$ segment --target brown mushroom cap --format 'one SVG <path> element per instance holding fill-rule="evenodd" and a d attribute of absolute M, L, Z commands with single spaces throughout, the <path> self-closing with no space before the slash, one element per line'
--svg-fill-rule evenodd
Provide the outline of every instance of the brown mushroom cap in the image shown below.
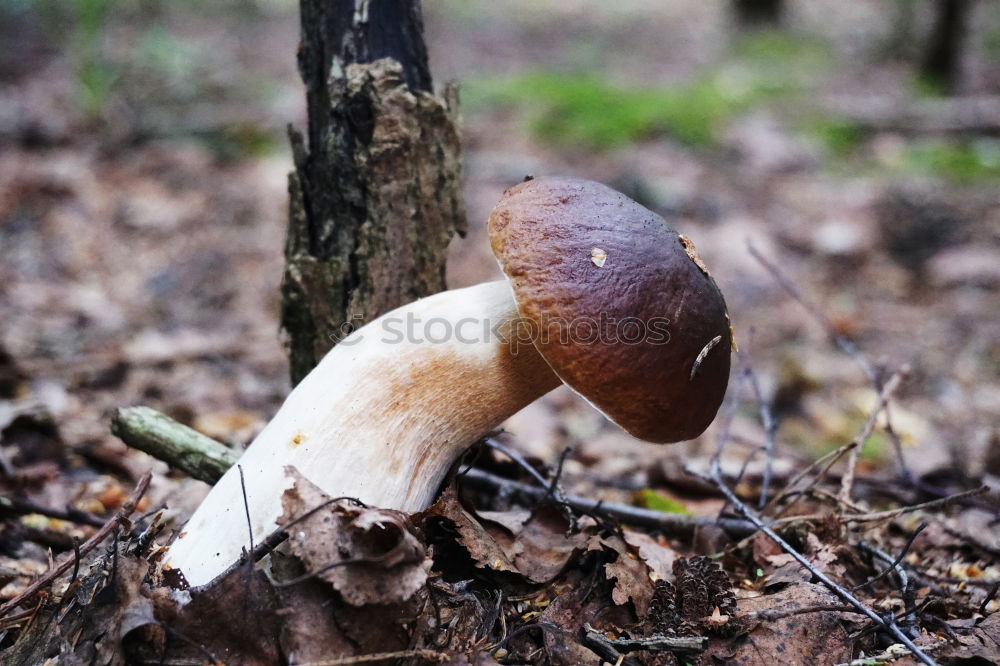
<path fill-rule="evenodd" d="M 592 181 L 562 178 L 541 178 L 523 182 L 507 190 L 491 214 L 488 225 L 492 248 L 513 288 L 520 315 L 535 326 L 535 345 L 558 377 L 632 435 L 651 442 L 672 442 L 694 438 L 703 432 L 714 418 L 726 391 L 730 367 L 730 325 L 724 298 L 695 252 L 693 244 L 670 227 L 664 219 L 611 188 Z"/>

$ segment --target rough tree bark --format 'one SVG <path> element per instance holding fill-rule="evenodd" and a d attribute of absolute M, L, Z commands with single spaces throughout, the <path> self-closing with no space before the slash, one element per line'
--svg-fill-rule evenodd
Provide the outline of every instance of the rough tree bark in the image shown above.
<path fill-rule="evenodd" d="M 296 384 L 334 344 L 352 329 L 404 303 L 444 289 L 445 249 L 455 233 L 464 233 L 465 219 L 460 190 L 459 139 L 456 127 L 457 104 L 452 88 L 434 97 L 423 36 L 420 5 L 417 0 L 301 0 L 300 73 L 307 87 L 308 144 L 299 132 L 290 129 L 296 167 L 289 177 L 290 204 L 285 271 L 282 288 L 282 327 L 287 332 L 292 380 Z"/>

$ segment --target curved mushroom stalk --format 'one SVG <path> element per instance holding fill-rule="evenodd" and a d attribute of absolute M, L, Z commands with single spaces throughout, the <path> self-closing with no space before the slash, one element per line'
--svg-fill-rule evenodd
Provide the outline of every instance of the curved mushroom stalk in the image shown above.
<path fill-rule="evenodd" d="M 560 383 L 532 344 L 520 344 L 497 331 L 511 331 L 519 314 L 508 282 L 500 281 L 440 293 L 395 310 L 359 329 L 335 347 L 290 394 L 274 418 L 253 442 L 238 462 L 244 476 L 247 500 L 255 543 L 275 530 L 283 491 L 292 484 L 283 469 L 290 464 L 329 495 L 354 497 L 376 506 L 411 511 L 427 506 L 457 455 L 507 418 Z M 249 542 L 239 470 L 234 466 L 219 480 L 171 546 L 165 564 L 181 571 L 191 586 L 205 585 L 238 559 Z"/>

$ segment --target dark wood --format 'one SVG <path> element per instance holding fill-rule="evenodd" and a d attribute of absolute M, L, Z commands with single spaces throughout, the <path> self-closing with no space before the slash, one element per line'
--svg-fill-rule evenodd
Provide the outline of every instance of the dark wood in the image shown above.
<path fill-rule="evenodd" d="M 732 0 L 732 6 L 737 24 L 744 27 L 767 26 L 776 26 L 781 23 L 784 12 L 784 0 Z"/>
<path fill-rule="evenodd" d="M 282 295 L 282 327 L 287 331 L 292 380 L 297 383 L 335 343 L 357 326 L 401 305 L 444 288 L 445 251 L 454 233 L 463 233 L 465 221 L 460 189 L 459 138 L 455 123 L 456 97 L 449 87 L 441 97 L 433 95 L 419 2 L 399 0 L 300 0 L 302 29 L 298 56 L 300 72 L 307 88 L 308 126 L 306 137 L 290 129 L 296 168 L 289 178 L 290 214 Z"/>
<path fill-rule="evenodd" d="M 965 40 L 967 19 L 971 5 L 970 0 L 934 0 L 935 8 L 935 20 L 921 64 L 921 76 L 928 82 L 948 94 L 955 93 L 960 85 L 962 52 Z"/>

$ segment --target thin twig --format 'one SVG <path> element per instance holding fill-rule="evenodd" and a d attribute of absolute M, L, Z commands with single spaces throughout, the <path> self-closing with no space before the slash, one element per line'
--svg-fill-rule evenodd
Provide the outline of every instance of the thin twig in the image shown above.
<path fill-rule="evenodd" d="M 978 610 L 980 614 L 985 616 L 988 615 L 987 608 L 989 604 L 996 596 L 1000 587 L 1000 582 L 995 582 L 981 603 Z"/>
<path fill-rule="evenodd" d="M 312 579 L 322 574 L 339 567 L 357 564 L 364 564 L 377 563 L 384 560 L 384 558 L 359 558 L 342 560 L 325 565 L 314 571 L 308 572 L 294 578 L 288 580 L 272 583 L 273 586 L 280 588 L 293 586 Z"/>
<path fill-rule="evenodd" d="M 793 477 L 786 485 L 785 489 L 775 495 L 761 511 L 763 513 L 773 506 L 777 506 L 784 499 L 791 494 L 797 483 L 820 465 L 825 465 L 809 485 L 802 492 L 815 485 L 842 456 L 857 445 L 853 441 L 825 454 L 808 465 Z"/>
<path fill-rule="evenodd" d="M 565 459 L 572 449 L 567 448 L 561 453 L 555 474 L 551 482 L 547 480 L 522 456 L 516 451 L 508 447 L 492 437 L 485 437 L 482 442 L 487 446 L 501 453 L 509 458 L 525 471 L 543 487 L 548 489 L 550 498 L 565 510 L 567 520 L 571 528 L 575 525 L 575 518 L 571 508 L 567 505 L 564 493 L 559 484 Z"/>
<path fill-rule="evenodd" d="M 12 497 L 0 497 L 0 512 L 10 512 L 17 515 L 36 514 L 59 520 L 97 527 L 102 527 L 106 519 L 91 513 L 68 506 L 64 509 L 59 509 L 42 505 L 27 499 Z"/>
<path fill-rule="evenodd" d="M 299 666 L 334 666 L 404 659 L 421 659 L 428 661 L 444 662 L 452 657 L 444 653 L 426 649 L 413 649 L 400 651 L 375 653 L 317 661 L 309 662 L 302 662 Z"/>
<path fill-rule="evenodd" d="M 897 645 L 893 645 L 887 650 L 879 654 L 863 657 L 847 662 L 836 664 L 836 666 L 868 666 L 875 664 L 889 663 L 911 654 L 918 655 L 910 650 L 901 648 Z M 935 650 L 946 642 L 937 644 L 933 644 L 926 647 L 925 650 Z"/>
<path fill-rule="evenodd" d="M 765 433 L 765 465 L 761 484 L 760 497 L 758 501 L 758 509 L 764 508 L 767 503 L 773 468 L 778 423 L 774 418 L 770 402 L 765 399 L 761 386 L 753 366 L 751 353 L 755 331 L 751 327 L 744 352 L 744 369 L 757 403 L 760 420 Z"/>
<path fill-rule="evenodd" d="M 825 604 L 813 606 L 802 607 L 770 609 L 759 611 L 750 611 L 747 615 L 763 621 L 773 621 L 797 615 L 821 612 L 836 612 L 859 613 L 858 609 L 852 606 L 844 605 Z"/>
<path fill-rule="evenodd" d="M 973 579 L 952 577 L 934 574 L 924 571 L 916 571 L 919 577 L 939 583 L 954 585 L 962 585 L 976 587 L 992 587 L 1000 582 L 992 579 L 988 580 L 984 579 Z"/>
<path fill-rule="evenodd" d="M 119 509 L 98 531 L 79 547 L 79 552 L 79 556 L 85 555 L 95 548 L 116 528 L 135 511 L 136 506 L 146 491 L 151 479 L 151 473 L 147 472 L 140 479 L 138 483 L 123 505 Z M 75 552 L 63 558 L 62 562 L 51 569 L 28 586 L 24 591 L 0 606 L 0 617 L 5 615 L 59 576 L 69 570 L 77 560 L 78 554 Z"/>
<path fill-rule="evenodd" d="M 984 493 L 989 490 L 989 486 L 980 486 L 980 487 L 917 504 L 905 506 L 895 509 L 844 516 L 843 519 L 847 522 L 870 522 L 891 519 L 907 513 L 929 509 L 934 509 L 946 506 L 960 500 Z"/>
<path fill-rule="evenodd" d="M 690 473 L 716 485 L 739 514 L 751 522 L 797 561 L 842 600 L 859 610 L 863 614 L 890 633 L 912 652 L 919 660 L 928 666 L 936 666 L 934 661 L 917 647 L 909 637 L 894 623 L 888 622 L 821 571 L 815 567 L 799 552 L 759 518 L 723 481 L 717 461 L 715 461 L 708 475 L 689 469 Z"/>
<path fill-rule="evenodd" d="M 81 551 L 79 539 L 73 536 L 73 549 L 74 553 L 73 570 L 69 584 L 71 587 L 77 579 L 79 573 L 79 569 L 81 561 Z"/>
<path fill-rule="evenodd" d="M 241 465 L 237 464 L 236 466 L 239 473 L 243 503 L 245 511 L 245 515 L 248 529 L 249 541 L 249 553 L 255 551 L 253 529 L 250 513 L 243 470 Z"/>
<path fill-rule="evenodd" d="M 223 663 L 213 655 L 207 648 L 183 633 L 162 622 L 154 620 L 154 624 L 164 630 L 168 636 L 175 637 L 192 646 L 207 660 L 205 663 L 214 665 Z M 164 651 L 161 657 L 161 665 L 166 656 L 166 646 L 164 646 Z"/>
<path fill-rule="evenodd" d="M 752 523 L 744 520 L 669 513 L 572 495 L 566 495 L 566 503 L 576 511 L 585 514 L 595 514 L 616 519 L 626 523 L 660 530 L 669 535 L 689 536 L 699 527 L 721 526 L 727 531 L 739 536 L 746 536 L 756 531 Z M 524 495 L 531 499 L 536 500 L 544 496 L 545 490 L 528 484 L 503 478 L 477 468 L 472 468 L 458 480 L 469 485 L 494 489 L 503 489 Z"/>
<path fill-rule="evenodd" d="M 543 487 L 547 487 L 549 483 L 541 473 L 533 466 L 518 452 L 502 443 L 494 437 L 487 437 L 482 440 L 487 446 L 499 452 L 510 459 L 531 476 Z"/>
<path fill-rule="evenodd" d="M 748 252 L 769 272 L 774 280 L 788 292 L 790 296 L 804 308 L 824 330 L 837 347 L 850 357 L 861 367 L 869 381 L 881 388 L 878 370 L 850 339 L 838 332 L 836 328 L 822 309 L 816 304 L 808 299 L 792 280 L 788 277 L 773 263 L 761 254 L 752 243 L 747 241 Z"/>
<path fill-rule="evenodd" d="M 889 622 L 898 622 L 904 619 L 904 617 L 916 611 L 922 612 L 928 606 L 936 601 L 934 598 L 928 597 L 922 601 L 919 608 L 908 607 L 898 613 L 889 613 L 885 614 L 884 619 Z M 863 629 L 848 635 L 847 640 L 851 642 L 879 630 L 880 627 L 869 622 L 867 626 Z"/>
<path fill-rule="evenodd" d="M 717 438 L 716 449 L 711 459 L 712 465 L 718 465 L 723 451 L 729 439 L 729 434 L 738 411 L 742 389 L 747 378 L 746 373 L 742 372 L 738 375 L 736 383 L 730 392 L 731 397 L 723 407 L 719 431 Z"/>
<path fill-rule="evenodd" d="M 795 284 L 777 266 L 762 255 L 752 244 L 748 242 L 748 251 L 771 275 L 814 319 L 825 331 L 834 344 L 859 365 L 876 391 L 881 392 L 883 388 L 882 374 L 854 342 L 839 332 L 822 309 L 815 303 L 809 300 Z M 893 427 L 890 410 L 885 408 L 885 430 L 891 440 L 896 454 L 901 476 L 905 482 L 914 483 L 914 478 L 906 463 L 900 437 Z"/>
<path fill-rule="evenodd" d="M 287 532 L 289 528 L 304 521 L 324 508 L 341 501 L 347 501 L 366 509 L 368 505 L 356 498 L 347 496 L 328 499 L 287 523 L 279 527 L 258 544 L 249 553 L 244 550 L 239 559 L 203 587 L 211 586 L 215 580 L 219 580 L 229 575 L 234 571 L 244 566 L 248 560 L 258 561 L 287 539 Z"/>
<path fill-rule="evenodd" d="M 956 502 L 989 491 L 988 485 L 921 503 L 882 511 L 857 514 L 839 515 L 838 518 L 845 523 L 876 522 L 895 518 L 901 515 L 918 511 L 943 507 Z M 816 513 L 786 517 L 775 520 L 770 524 L 775 527 L 800 522 L 818 521 L 828 518 L 828 514 Z"/>
<path fill-rule="evenodd" d="M 601 632 L 593 628 L 589 623 L 584 623 L 585 643 L 594 642 L 606 644 L 623 653 L 638 651 L 669 651 L 690 652 L 704 650 L 709 639 L 705 636 L 685 636 L 681 637 L 659 635 L 640 638 L 622 638 L 612 639 L 608 638 Z"/>
<path fill-rule="evenodd" d="M 563 472 L 565 461 L 572 450 L 571 447 L 565 447 L 560 454 L 555 472 L 549 485 L 547 495 L 557 501 L 562 501 L 562 493 L 558 486 Z"/>
<path fill-rule="evenodd" d="M 918 535 L 927 527 L 927 523 L 921 523 L 914 531 L 909 538 L 897 557 L 893 561 L 883 557 L 882 553 L 873 548 L 869 552 L 885 560 L 890 562 L 888 566 L 875 576 L 852 588 L 851 591 L 854 592 L 870 585 L 892 572 L 896 572 L 898 577 L 900 578 L 901 586 L 905 587 L 907 578 L 905 571 L 901 565 L 902 561 Z M 863 549 L 867 549 L 871 546 L 863 541 L 858 544 Z"/>
<path fill-rule="evenodd" d="M 902 382 L 908 375 L 910 371 L 909 366 L 904 366 L 895 372 L 882 389 L 877 403 L 871 411 L 859 433 L 853 438 L 852 443 L 856 443 L 857 447 L 852 449 L 848 459 L 846 471 L 842 478 L 840 497 L 840 501 L 845 504 L 850 504 L 857 464 L 865 442 L 872 433 L 877 422 L 879 414 L 886 409 L 889 401 Z"/>

